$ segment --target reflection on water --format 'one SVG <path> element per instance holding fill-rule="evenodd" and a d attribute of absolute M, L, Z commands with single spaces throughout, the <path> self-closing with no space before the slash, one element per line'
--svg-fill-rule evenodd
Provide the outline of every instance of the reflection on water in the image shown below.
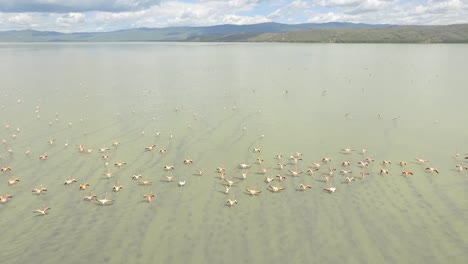
<path fill-rule="evenodd" d="M 325 45 L 281 44 L 1 44 L 0 84 L 2 129 L 1 165 L 13 169 L 1 173 L 0 193 L 14 196 L 0 207 L 2 228 L 0 257 L 3 263 L 59 263 L 65 259 L 72 263 L 216 263 L 342 262 L 351 263 L 466 263 L 468 259 L 467 197 L 468 171 L 458 171 L 456 165 L 467 166 L 468 145 L 466 116 L 468 45 Z M 89 194 L 113 200 L 114 204 L 103 206 L 82 199 Z M 51 206 L 46 216 L 36 216 L 32 211 Z M 139 174 L 153 184 L 140 184 L 131 177 Z M 317 162 L 322 163 L 318 172 L 304 173 Z M 48 191 L 36 196 L 30 190 L 42 186 Z M 261 190 L 262 194 L 252 196 L 245 192 L 246 188 Z M 363 168 L 357 165 L 367 158 L 376 160 Z M 284 187 L 283 191 L 273 193 L 267 185 Z M 156 194 L 151 204 L 145 200 L 144 194 Z M 297 162 L 288 158 L 296 152 L 302 153 Z M 226 206 L 227 199 L 236 199 L 238 203 L 231 207 Z M 18 177 L 18 183 L 9 187 L 7 180 Z M 311 189 L 297 190 L 301 183 L 311 185 Z M 332 195 L 322 190 L 334 186 L 336 190 Z M 357 179 L 347 185 L 344 178 L 353 176 Z M 225 175 L 216 172 L 216 167 L 225 167 Z M 79 190 L 79 185 L 88 182 L 88 190 Z M 414 175 L 403 177 L 403 170 L 413 171 Z M 235 182 L 226 194 L 227 180 Z M 122 185 L 122 191 L 112 191 L 113 185 Z M 440 173 L 431 173 L 426 167 L 435 167 Z M 428 159 L 428 163 L 420 164 L 415 158 Z M 344 160 L 351 162 L 348 168 L 340 166 Z M 247 169 L 238 168 L 241 163 L 252 165 Z M 296 177 L 287 170 L 304 172 Z M 388 169 L 390 174 L 378 174 L 382 168 Z M 74 178 L 76 183 L 64 185 L 65 181 Z M 165 165 L 174 166 L 174 170 L 164 171 Z M 404 168 L 398 164 L 401 160 L 409 162 Z M 330 163 L 320 162 L 325 157 L 331 157 Z M 183 164 L 185 159 L 193 159 L 193 164 Z M 368 176 L 361 180 L 361 172 L 369 172 Z M 392 160 L 391 164 L 383 165 L 382 160 Z M 343 154 L 343 148 L 356 149 Z M 265 177 L 276 178 L 267 184 Z M 113 164 L 127 162 L 121 168 Z M 280 183 L 278 175 L 287 176 Z M 286 164 L 282 171 L 277 163 Z M 339 174 L 342 169 L 352 173 Z M 154 144 L 154 150 L 144 149 Z M 164 176 L 174 176 L 171 182 Z"/>

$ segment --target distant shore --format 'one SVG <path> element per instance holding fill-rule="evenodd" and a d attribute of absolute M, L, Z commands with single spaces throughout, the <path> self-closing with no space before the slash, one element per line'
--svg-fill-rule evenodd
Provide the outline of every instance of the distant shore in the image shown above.
<path fill-rule="evenodd" d="M 249 25 L 224 25 L 205 27 L 140 28 L 107 32 L 91 32 L 65 33 L 49 31 L 21 30 L 0 32 L 0 42 L 287 42 L 310 43 L 468 43 L 468 24 L 463 24 L 432 26 L 379 25 L 344 23 L 302 24 L 293 25 L 274 23 L 264 23 Z"/>
<path fill-rule="evenodd" d="M 334 43 L 468 43 L 468 25 L 464 24 L 462 25 L 434 26 L 400 26 L 380 28 L 343 28 L 321 29 L 311 29 L 298 32 L 276 33 L 272 34 L 268 33 L 262 34 L 254 38 L 255 41 L 292 42 L 317 42 L 321 43 L 325 42 Z"/>

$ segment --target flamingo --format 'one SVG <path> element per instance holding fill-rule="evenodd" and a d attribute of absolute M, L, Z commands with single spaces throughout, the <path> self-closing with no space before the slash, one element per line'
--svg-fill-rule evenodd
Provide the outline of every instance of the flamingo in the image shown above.
<path fill-rule="evenodd" d="M 402 174 L 403 175 L 408 177 L 409 175 L 413 175 L 413 172 L 411 171 L 403 171 Z"/>
<path fill-rule="evenodd" d="M 270 185 L 269 186 L 273 192 L 279 192 L 285 189 L 282 187 Z"/>
<path fill-rule="evenodd" d="M 384 165 L 390 165 L 391 164 L 391 160 L 383 160 L 382 163 Z"/>
<path fill-rule="evenodd" d="M 236 199 L 228 199 L 226 203 L 229 207 L 231 207 L 238 203 Z"/>
<path fill-rule="evenodd" d="M 143 197 L 146 199 L 148 203 L 151 203 L 153 199 L 155 196 L 154 194 L 145 194 Z"/>
<path fill-rule="evenodd" d="M 64 182 L 64 185 L 70 185 L 78 181 L 75 180 L 77 179 L 72 178 L 74 179 L 69 179 Z"/>
<path fill-rule="evenodd" d="M 47 211 L 51 209 L 50 207 L 46 207 L 42 209 L 38 209 L 32 212 L 37 213 L 39 213 L 37 214 L 42 216 L 47 214 Z"/>
<path fill-rule="evenodd" d="M 79 189 L 81 190 L 85 190 L 91 185 L 89 183 L 85 182 L 86 183 L 80 184 Z"/>
<path fill-rule="evenodd" d="M 256 189 L 245 189 L 248 194 L 252 195 L 252 196 L 261 194 L 261 191 Z"/>
<path fill-rule="evenodd" d="M 239 164 L 239 167 L 242 169 L 247 169 L 251 167 L 252 166 L 244 163 L 241 164 Z"/>
<path fill-rule="evenodd" d="M 47 189 L 42 187 L 42 186 L 41 184 L 40 188 L 36 188 L 32 190 L 33 193 L 39 195 L 47 191 Z"/>
<path fill-rule="evenodd" d="M 324 188 L 323 190 L 329 193 L 334 193 L 336 189 L 336 187 L 327 187 L 329 188 Z"/>
<path fill-rule="evenodd" d="M 299 186 L 300 191 L 301 190 L 304 190 L 311 189 L 311 186 L 306 184 L 301 183 Z"/>
<path fill-rule="evenodd" d="M 96 201 L 99 202 L 100 205 L 105 206 L 103 205 L 108 205 L 113 203 L 113 200 L 109 199 L 107 199 L 107 191 L 104 199 L 97 199 L 96 197 Z"/>
<path fill-rule="evenodd" d="M 89 201 L 90 201 L 97 197 L 95 194 L 91 194 L 83 197 L 85 198 L 82 200 Z"/>
<path fill-rule="evenodd" d="M 439 173 L 438 169 L 431 167 L 429 167 L 424 170 L 429 171 L 432 173 L 434 173 L 434 172 L 438 174 L 439 174 Z"/>
<path fill-rule="evenodd" d="M 20 181 L 18 178 L 13 178 L 15 179 L 9 179 L 8 182 L 9 185 L 13 185 Z"/>
<path fill-rule="evenodd" d="M 387 169 L 382 168 L 380 171 L 381 176 L 382 175 L 385 174 L 389 174 L 389 170 Z"/>
<path fill-rule="evenodd" d="M 428 160 L 417 158 L 415 158 L 415 160 L 421 163 L 426 163 L 430 161 Z"/>

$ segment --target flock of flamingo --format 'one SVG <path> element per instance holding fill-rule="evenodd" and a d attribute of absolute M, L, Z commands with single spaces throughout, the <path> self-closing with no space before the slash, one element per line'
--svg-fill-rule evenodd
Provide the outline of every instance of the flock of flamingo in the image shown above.
<path fill-rule="evenodd" d="M 240 186 L 252 170 L 257 167 L 254 177 L 263 177 L 262 181 L 266 184 L 263 188 L 247 186 L 242 188 L 244 194 L 252 196 L 260 196 L 264 190 L 274 193 L 281 193 L 286 189 L 282 183 L 289 178 L 303 178 L 302 182 L 297 186 L 296 191 L 306 191 L 312 189 L 312 184 L 305 183 L 311 179 L 302 175 L 307 175 L 323 179 L 314 181 L 326 183 L 319 188 L 326 192 L 332 194 L 337 191 L 337 187 L 333 183 L 339 182 L 345 184 L 351 184 L 356 181 L 363 181 L 371 175 L 389 175 L 395 173 L 408 178 L 416 173 L 410 168 L 411 163 L 416 164 L 428 174 L 439 174 L 439 169 L 432 166 L 429 160 L 418 158 L 412 158 L 409 162 L 405 160 L 398 161 L 398 168 L 392 168 L 392 160 L 377 161 L 369 155 L 366 149 L 357 150 L 347 147 L 340 150 L 339 163 L 333 163 L 334 158 L 325 155 L 319 162 L 305 161 L 302 153 L 296 151 L 287 157 L 277 153 L 274 157 L 275 172 L 271 173 L 270 168 L 263 165 L 265 160 L 262 156 L 263 152 L 258 146 L 251 150 L 256 159 L 251 164 L 241 163 L 236 168 L 229 172 L 225 167 L 221 166 L 214 168 L 212 173 L 217 175 L 220 180 L 219 184 L 224 187 L 223 191 L 229 198 L 224 202 L 228 208 L 239 204 L 235 196 L 229 196 L 231 188 L 235 186 Z M 174 182 L 175 177 L 173 173 L 174 169 L 179 166 L 192 166 L 197 163 L 191 159 L 180 160 L 180 165 L 167 164 L 162 167 L 162 171 L 169 175 L 163 176 L 166 182 Z M 108 198 L 107 191 L 101 198 L 92 192 L 83 196 L 83 200 L 103 206 L 113 204 L 115 200 Z M 117 141 L 113 141 L 111 147 L 99 147 L 100 158 L 105 162 L 106 167 L 110 168 L 109 160 L 111 148 L 116 148 L 121 144 Z M 81 191 L 87 190 L 92 186 L 86 180 L 80 183 L 74 178 L 68 178 L 64 180 L 63 185 L 71 185 L 78 184 L 77 189 Z M 152 185 L 153 181 L 143 178 L 141 174 L 134 174 L 130 177 L 139 185 L 148 186 Z M 457 153 L 455 159 L 461 161 L 455 168 L 460 172 L 468 170 L 468 166 L 464 165 L 463 160 L 468 160 L 468 156 L 463 158 Z M 0 169 L 1 173 L 11 176 L 16 172 L 10 165 L 4 164 Z M 46 194 L 48 189 L 41 185 L 31 190 L 32 194 L 37 196 Z M 157 195 L 151 192 L 142 194 L 141 199 L 149 203 L 153 202 Z M 7 204 L 13 199 L 14 195 L 7 193 L 0 196 L 0 204 Z M 81 144 L 76 146 L 76 151 L 80 153 L 92 153 L 93 149 Z M 33 211 L 36 215 L 41 216 L 47 215 L 51 207 L 46 206 Z M 9 177 L 6 183 L 10 186 L 21 184 L 21 179 L 17 177 Z M 155 143 L 141 148 L 141 152 L 152 152 L 158 149 Z M 121 192 L 125 187 L 118 181 L 108 191 Z M 128 165 L 123 161 L 111 162 L 118 169 Z M 348 159 L 349 155 L 359 155 L 360 162 L 352 162 Z M 6 139 L 2 139 L 7 152 L 12 153 L 11 146 Z M 44 153 L 37 156 L 39 160 L 45 161 L 49 159 L 48 154 Z M 185 187 L 187 179 L 175 181 L 179 187 Z M 109 168 L 104 174 L 105 178 L 111 178 L 113 174 Z M 14 140 L 20 131 L 19 127 L 10 135 Z M 204 175 L 202 170 L 198 169 L 192 173 L 198 176 Z M 162 156 L 167 152 L 167 148 L 160 148 L 159 152 Z M 46 143 L 50 145 L 55 144 L 55 139 L 51 139 Z M 12 133 L 11 127 L 7 124 L 4 128 Z M 30 156 L 32 152 L 28 149 L 24 154 Z M 299 168 L 308 167 L 304 171 Z M 64 146 L 68 148 L 68 141 Z M 161 136 L 158 132 L 156 136 Z"/>
<path fill-rule="evenodd" d="M 298 169 L 298 165 L 303 159 L 303 153 L 296 152 L 289 156 L 288 161 L 285 161 L 282 154 L 276 154 L 278 174 L 274 177 L 266 176 L 264 180 L 267 185 L 266 190 L 277 193 L 286 189 L 280 185 L 282 181 L 289 177 L 299 177 L 303 174 L 314 175 L 320 175 L 324 179 L 321 181 L 329 184 L 325 187 L 321 187 L 324 192 L 333 193 L 338 189 L 331 182 L 332 177 L 338 177 L 340 182 L 344 184 L 350 184 L 357 180 L 363 180 L 368 176 L 372 174 L 386 175 L 390 174 L 391 160 L 383 160 L 380 162 L 381 168 L 377 171 L 372 171 L 369 167 L 375 163 L 375 159 L 366 155 L 367 149 L 363 149 L 358 153 L 363 156 L 363 160 L 356 163 L 355 165 L 359 171 L 359 176 L 353 177 L 352 162 L 343 158 L 339 169 L 331 167 L 332 157 L 324 157 L 318 162 L 311 162 L 305 172 Z M 429 160 L 418 158 L 414 158 L 413 163 L 423 166 L 425 172 L 432 174 L 439 174 L 439 170 L 435 167 L 429 166 Z M 224 180 L 225 193 L 228 194 L 231 187 L 235 182 L 226 178 L 226 169 L 218 166 L 217 171 L 220 175 L 220 178 Z M 399 163 L 399 172 L 402 176 L 407 177 L 414 175 L 414 172 L 408 168 L 408 162 L 402 159 Z M 242 179 L 246 179 L 247 171 L 252 165 L 243 163 L 238 165 L 242 175 Z M 267 174 L 268 168 L 260 166 L 265 160 L 259 156 L 256 158 L 256 162 L 260 167 L 260 171 L 256 174 Z M 253 196 L 261 194 L 262 190 L 257 188 L 246 188 L 245 193 Z M 312 188 L 312 186 L 303 182 L 297 186 L 296 191 L 305 191 Z M 356 150 L 349 148 L 343 148 L 339 153 L 349 155 Z M 460 172 L 468 170 L 468 166 L 458 164 L 455 169 Z M 230 198 L 226 203 L 229 207 L 233 206 L 238 203 L 236 199 Z M 259 148 L 254 148 L 253 152 L 257 153 L 261 152 Z M 460 160 L 460 155 L 456 153 L 456 159 Z M 286 170 L 287 165 L 291 167 Z M 325 171 L 320 169 L 326 167 Z M 468 156 L 463 159 L 468 159 Z"/>
<path fill-rule="evenodd" d="M 282 183 L 289 178 L 302 178 L 303 180 L 294 190 L 299 191 L 306 191 L 313 188 L 309 181 L 304 175 L 314 176 L 315 181 L 326 183 L 319 188 L 325 192 L 332 194 L 337 191 L 336 182 L 348 184 L 358 181 L 363 181 L 371 175 L 388 175 L 395 174 L 407 177 L 415 175 L 413 163 L 419 167 L 418 172 L 424 171 L 428 174 L 439 174 L 439 169 L 433 166 L 430 161 L 422 158 L 412 158 L 408 160 L 399 160 L 396 168 L 392 168 L 393 164 L 391 160 L 376 161 L 373 157 L 368 155 L 367 149 L 356 150 L 350 147 L 342 148 L 338 153 L 340 158 L 334 158 L 326 156 L 319 161 L 304 161 L 303 153 L 295 152 L 286 157 L 281 154 L 271 155 L 277 165 L 273 168 L 264 165 L 263 153 L 260 147 L 256 147 L 251 150 L 256 158 L 249 163 L 240 163 L 229 171 L 221 165 L 213 169 L 212 174 L 217 174 L 220 180 L 219 184 L 223 186 L 223 193 L 230 197 L 224 202 L 228 208 L 239 204 L 235 196 L 229 196 L 231 188 L 235 186 L 240 186 L 252 170 L 257 167 L 253 177 L 263 177 L 260 181 L 264 182 L 264 187 L 253 186 L 246 186 L 241 188 L 244 194 L 252 196 L 260 196 L 264 190 L 274 193 L 281 193 L 286 189 Z M 110 151 L 119 147 L 120 141 L 110 141 L 111 147 L 101 147 L 97 150 L 107 169 L 103 175 L 109 180 L 114 174 L 109 167 L 113 166 L 118 169 L 127 166 L 127 162 L 121 161 L 116 161 L 109 164 L 110 158 Z M 162 167 L 162 171 L 166 173 L 163 180 L 169 183 L 175 180 L 173 172 L 176 167 L 183 166 L 194 166 L 197 162 L 189 158 L 179 161 L 180 165 L 167 164 Z M 95 193 L 91 192 L 83 196 L 83 200 L 103 206 L 114 204 L 114 200 L 109 198 L 107 192 L 99 198 Z M 18 177 L 14 177 L 15 169 L 6 163 L 0 167 L 0 173 L 9 176 L 7 182 L 8 186 L 20 185 L 22 180 Z M 64 179 L 63 185 L 78 185 L 77 190 L 84 191 L 91 189 L 91 184 L 85 180 L 80 183 L 74 178 Z M 151 186 L 154 182 L 137 173 L 131 176 L 131 180 L 136 181 L 139 186 Z M 468 166 L 465 165 L 468 158 L 456 154 L 455 159 L 459 161 L 455 169 L 460 172 L 468 170 Z M 5 128 L 10 137 L 13 143 L 20 132 L 20 128 L 14 129 L 9 124 L 5 124 Z M 78 144 L 74 149 L 79 153 L 90 154 L 95 150 L 82 144 Z M 32 194 L 38 196 L 46 194 L 48 189 L 41 185 L 31 190 Z M 159 151 L 156 143 L 141 147 L 141 152 L 152 152 Z M 14 198 L 13 194 L 7 193 L 0 196 L 0 204 L 7 204 Z M 149 192 L 141 195 L 141 199 L 150 203 L 157 197 L 155 193 Z M 125 187 L 118 181 L 109 188 L 109 192 L 121 192 Z M 45 206 L 32 212 L 40 216 L 47 215 L 51 207 Z M 2 139 L 6 152 L 13 156 L 12 144 L 6 139 Z M 45 162 L 50 158 L 46 152 L 36 156 L 40 160 Z M 175 182 L 180 187 L 185 187 L 187 182 L 186 177 Z M 349 155 L 358 155 L 359 162 L 352 162 Z M 199 176 L 204 175 L 202 170 L 198 169 L 191 174 Z M 48 146 L 56 144 L 56 140 L 52 138 L 47 141 Z M 167 148 L 159 147 L 160 155 L 165 155 Z M 25 153 L 29 158 L 32 154 L 29 148 Z M 40 119 L 38 105 L 36 109 L 37 119 Z M 377 114 L 378 119 L 383 119 L 383 114 Z M 349 113 L 345 113 L 345 118 L 349 119 Z M 159 137 L 162 133 L 157 132 L 155 136 Z M 65 147 L 70 148 L 67 140 Z M 175 112 L 179 113 L 179 108 L 175 108 Z M 338 160 L 338 163 L 333 163 L 332 160 Z M 171 133 L 169 139 L 174 138 Z M 308 168 L 303 171 L 299 168 Z M 71 127 L 73 123 L 67 123 Z M 315 177 L 322 179 L 318 181 Z M 22 103 L 19 99 L 17 103 Z"/>

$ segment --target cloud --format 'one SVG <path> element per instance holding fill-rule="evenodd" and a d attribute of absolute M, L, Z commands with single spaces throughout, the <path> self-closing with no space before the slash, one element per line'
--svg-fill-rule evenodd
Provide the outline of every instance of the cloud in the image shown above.
<path fill-rule="evenodd" d="M 9 23 L 21 25 L 28 25 L 32 23 L 33 22 L 33 18 L 30 14 L 24 13 L 19 13 L 7 18 L 7 20 Z"/>
<path fill-rule="evenodd" d="M 155 5 L 159 4 L 161 0 L 0 0 L 0 12 L 33 12 L 56 13 L 81 12 L 95 11 L 114 12 L 119 12 L 144 9 Z"/>
<path fill-rule="evenodd" d="M 294 1 L 277 9 L 273 12 L 268 15 L 267 17 L 271 19 L 284 19 L 289 17 L 289 18 L 297 16 L 297 14 L 303 12 L 309 8 L 310 8 L 310 6 L 309 2 L 302 0 L 294 0 Z"/>
<path fill-rule="evenodd" d="M 439 1 L 429 0 L 426 5 L 417 5 L 416 9 L 418 13 L 444 13 L 452 11 L 455 11 L 463 9 L 464 5 L 464 4 L 461 0 L 457 0 Z"/>
<path fill-rule="evenodd" d="M 362 1 L 363 0 L 318 0 L 317 2 L 316 0 L 316 5 L 326 7 L 342 7 L 355 6 L 359 5 Z"/>
<path fill-rule="evenodd" d="M 410 1 L 405 2 L 393 0 L 381 1 L 383 0 L 365 0 L 356 5 L 343 5 L 332 9 L 328 9 L 324 12 L 311 11 L 309 14 L 308 22 L 318 23 L 327 22 L 350 22 L 359 23 L 382 24 L 419 25 L 423 24 L 432 25 L 462 23 L 468 23 L 468 1 L 464 0 L 430 0 L 414 2 Z"/>
<path fill-rule="evenodd" d="M 140 17 L 135 24 L 137 25 L 153 27 L 180 26 L 204 26 L 220 24 L 248 24 L 272 21 L 270 19 L 260 15 L 244 15 L 241 13 L 254 10 L 256 6 L 267 0 L 231 0 L 227 1 L 219 0 L 202 0 L 194 3 L 181 1 L 162 1 L 160 5 L 151 7 L 147 10 L 140 12 Z"/>
<path fill-rule="evenodd" d="M 56 18 L 56 23 L 62 26 L 66 26 L 67 27 L 75 24 L 82 23 L 85 21 L 85 15 L 82 13 L 70 13 L 63 15 Z"/>
<path fill-rule="evenodd" d="M 205 26 L 223 24 L 250 24 L 264 22 L 299 23 L 347 22 L 377 24 L 443 24 L 468 23 L 468 0 L 419 0 L 415 1 L 401 0 L 139 0 L 0 0 L 0 30 L 28 29 L 33 28 L 39 30 L 70 32 L 82 32 L 109 31 L 132 28 L 145 27 L 194 26 Z M 31 8 L 39 5 L 43 8 Z"/>
<path fill-rule="evenodd" d="M 362 2 L 354 8 L 344 13 L 351 14 L 356 14 L 368 12 L 381 11 L 386 9 L 384 8 L 388 8 L 391 4 L 392 5 L 393 0 L 368 0 L 364 1 L 360 1 Z"/>
<path fill-rule="evenodd" d="M 318 23 L 337 22 L 344 22 L 345 19 L 344 18 L 342 14 L 332 12 L 328 12 L 326 13 L 322 13 L 316 14 L 310 17 L 307 21 L 307 22 L 312 23 Z M 351 21 L 345 21 L 348 22 L 353 22 Z"/>
<path fill-rule="evenodd" d="M 229 15 L 225 15 L 223 19 L 223 24 L 234 24 L 238 25 L 249 24 L 263 23 L 267 22 L 271 22 L 271 20 L 270 19 L 263 16 L 252 16 L 254 17 L 248 16 L 240 16 L 231 14 Z"/>

